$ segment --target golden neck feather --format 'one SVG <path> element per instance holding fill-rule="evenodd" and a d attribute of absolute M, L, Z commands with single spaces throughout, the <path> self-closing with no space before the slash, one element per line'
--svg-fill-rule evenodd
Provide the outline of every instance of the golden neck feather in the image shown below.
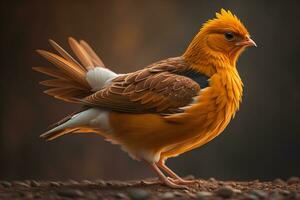
<path fill-rule="evenodd" d="M 194 38 L 183 55 L 184 60 L 190 65 L 190 67 L 208 76 L 212 76 L 213 74 L 217 72 L 218 69 L 231 68 L 235 68 L 237 60 L 243 49 L 237 49 L 228 54 L 212 50 L 208 47 L 205 41 L 206 41 L 206 35 L 207 35 L 205 31 L 200 31 Z"/>
<path fill-rule="evenodd" d="M 236 62 L 238 57 L 243 49 L 236 50 L 236 51 L 231 53 L 231 55 L 227 55 L 223 53 L 211 50 L 205 43 L 205 32 L 200 31 L 193 40 L 190 44 L 186 51 L 183 55 L 183 57 L 190 67 L 210 77 L 211 77 L 211 86 L 216 87 L 221 90 L 226 90 L 224 91 L 227 95 L 227 103 L 225 104 L 231 105 L 231 101 L 234 104 L 232 112 L 233 114 L 239 107 L 239 102 L 241 101 L 243 89 L 243 84 L 239 76 L 238 72 L 236 68 Z M 215 84 L 212 82 L 219 82 L 221 84 Z M 212 80 L 217 79 L 216 81 Z"/>

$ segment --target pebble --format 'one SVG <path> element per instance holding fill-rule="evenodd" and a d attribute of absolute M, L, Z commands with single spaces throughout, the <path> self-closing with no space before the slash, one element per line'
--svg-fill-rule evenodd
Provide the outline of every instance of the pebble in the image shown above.
<path fill-rule="evenodd" d="M 282 179 L 278 178 L 273 181 L 275 184 L 285 184 L 285 183 Z"/>
<path fill-rule="evenodd" d="M 95 182 L 97 185 L 102 187 L 107 185 L 105 181 L 103 180 L 96 180 Z"/>
<path fill-rule="evenodd" d="M 281 196 L 278 192 L 274 192 L 270 194 L 269 199 L 274 200 L 283 200 L 284 199 L 282 195 Z"/>
<path fill-rule="evenodd" d="M 199 191 L 201 192 L 197 192 L 195 196 L 197 199 L 202 200 L 208 199 L 207 198 L 212 196 L 213 194 L 214 193 L 203 191 Z"/>
<path fill-rule="evenodd" d="M 298 177 L 290 177 L 287 181 L 287 182 L 289 185 L 293 184 L 300 183 L 300 178 Z"/>
<path fill-rule="evenodd" d="M 82 183 L 86 185 L 93 185 L 93 182 L 92 182 L 88 180 L 83 180 Z"/>
<path fill-rule="evenodd" d="M 78 185 L 79 183 L 79 182 L 72 179 L 70 179 L 68 183 L 72 185 Z"/>
<path fill-rule="evenodd" d="M 216 179 L 212 177 L 208 179 L 208 180 L 212 182 L 216 182 Z"/>
<path fill-rule="evenodd" d="M 252 194 L 245 194 L 243 198 L 241 199 L 246 200 L 259 200 L 259 199 L 256 195 Z"/>
<path fill-rule="evenodd" d="M 233 192 L 237 194 L 241 194 L 242 192 L 242 191 L 238 189 L 232 188 Z"/>
<path fill-rule="evenodd" d="M 216 192 L 217 195 L 224 198 L 230 198 L 234 193 L 232 188 L 227 186 L 219 188 Z"/>
<path fill-rule="evenodd" d="M 57 182 L 52 181 L 51 183 L 50 181 L 50 186 L 57 187 L 59 187 L 61 185 Z"/>
<path fill-rule="evenodd" d="M 174 199 L 175 197 L 174 193 L 171 192 L 167 192 L 163 194 L 160 196 L 160 199 Z"/>
<path fill-rule="evenodd" d="M 17 186 L 26 187 L 26 188 L 31 187 L 29 185 L 24 182 L 18 181 L 14 181 L 13 184 Z"/>
<path fill-rule="evenodd" d="M 39 187 L 40 185 L 40 183 L 36 181 L 32 180 L 30 182 L 30 186 L 35 187 Z"/>
<path fill-rule="evenodd" d="M 220 186 L 226 186 L 224 182 L 223 181 L 219 181 L 218 184 Z"/>
<path fill-rule="evenodd" d="M 192 198 L 196 198 L 197 197 L 196 194 L 192 193 L 188 193 L 188 196 Z"/>
<path fill-rule="evenodd" d="M 284 195 L 289 195 L 291 192 L 287 190 L 281 190 L 280 192 Z"/>
<path fill-rule="evenodd" d="M 127 191 L 129 192 L 128 193 L 131 198 L 131 199 L 136 200 L 144 200 L 149 199 L 150 195 L 148 191 L 141 189 L 131 189 Z"/>
<path fill-rule="evenodd" d="M 58 195 L 65 197 L 75 198 L 76 197 L 80 197 L 84 196 L 84 193 L 82 191 L 75 189 L 65 189 L 67 190 L 62 190 L 57 192 Z"/>
<path fill-rule="evenodd" d="M 231 186 L 236 186 L 238 185 L 234 182 L 229 182 L 228 184 Z"/>
<path fill-rule="evenodd" d="M 121 181 L 113 181 L 112 184 L 113 186 L 118 187 L 123 187 L 128 186 L 128 183 Z"/>
<path fill-rule="evenodd" d="M 249 193 L 252 194 L 260 198 L 261 199 L 266 199 L 268 197 L 268 193 L 264 191 L 260 190 L 253 190 Z"/>
<path fill-rule="evenodd" d="M 108 186 L 113 186 L 114 183 L 111 181 L 107 181 L 106 184 Z"/>
<path fill-rule="evenodd" d="M 179 197 L 184 195 L 184 194 L 178 191 L 174 191 L 173 193 L 174 195 Z"/>
<path fill-rule="evenodd" d="M 2 186 L 7 188 L 12 186 L 12 184 L 10 182 L 6 181 L 2 181 L 1 180 L 0 185 L 2 185 Z"/>
<path fill-rule="evenodd" d="M 116 195 L 116 198 L 123 199 L 127 199 L 127 196 L 123 193 L 116 193 L 115 197 Z"/>

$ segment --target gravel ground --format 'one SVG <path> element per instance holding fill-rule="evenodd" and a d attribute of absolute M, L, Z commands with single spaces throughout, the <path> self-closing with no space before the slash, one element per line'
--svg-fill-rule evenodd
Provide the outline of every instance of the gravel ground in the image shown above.
<path fill-rule="evenodd" d="M 257 180 L 246 182 L 224 181 L 219 181 L 212 178 L 205 180 L 199 179 L 199 182 L 191 185 L 188 190 L 176 189 L 171 189 L 159 184 L 147 185 L 142 181 L 105 181 L 101 180 L 91 181 L 86 180 L 80 181 L 71 180 L 62 182 L 52 181 L 36 181 L 32 180 L 7 182 L 8 181 L 0 181 L 0 200 L 21 199 L 50 200 L 65 200 L 76 199 L 81 200 L 85 199 L 89 200 L 116 199 L 120 200 L 125 199 L 141 200 L 150 199 L 191 199 L 208 200 L 215 199 L 219 200 L 226 199 L 259 200 L 271 199 L 274 200 L 280 200 L 287 199 L 291 200 L 295 199 L 300 200 L 300 177 L 292 177 L 285 181 L 279 179 L 269 182 L 261 182 Z"/>

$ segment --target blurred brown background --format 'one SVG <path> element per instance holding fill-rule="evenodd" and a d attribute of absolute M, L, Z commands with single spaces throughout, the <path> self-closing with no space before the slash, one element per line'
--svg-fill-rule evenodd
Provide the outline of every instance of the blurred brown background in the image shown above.
<path fill-rule="evenodd" d="M 284 1 L 284 4 L 274 1 L 270 4 L 262 1 L 140 1 L 13 1 L 1 3 L 1 104 L 0 159 L 0 179 L 45 179 L 62 180 L 71 178 L 76 179 L 132 179 L 153 176 L 149 169 L 142 164 L 132 160 L 116 146 L 110 144 L 94 134 L 82 134 L 67 136 L 49 143 L 45 142 L 38 137 L 51 123 L 55 122 L 74 110 L 77 106 L 56 100 L 42 93 L 43 87 L 37 84 L 45 77 L 32 71 L 30 67 L 50 65 L 35 53 L 35 49 L 51 49 L 46 40 L 50 37 L 66 48 L 68 35 L 89 41 L 103 59 L 106 65 L 117 72 L 122 73 L 138 69 L 163 58 L 181 55 L 204 21 L 213 17 L 215 12 L 223 8 L 229 9 L 239 16 L 248 28 L 259 47 L 247 50 L 239 60 L 238 67 L 245 86 L 244 99 L 240 110 L 225 132 L 204 147 L 187 153 L 168 162 L 180 175 L 192 174 L 202 178 L 214 177 L 225 180 L 230 179 L 240 180 L 255 179 L 271 180 L 278 177 L 285 178 L 293 175 L 300 176 L 300 132 L 299 123 L 300 101 L 299 56 L 300 50 L 299 1 Z"/>

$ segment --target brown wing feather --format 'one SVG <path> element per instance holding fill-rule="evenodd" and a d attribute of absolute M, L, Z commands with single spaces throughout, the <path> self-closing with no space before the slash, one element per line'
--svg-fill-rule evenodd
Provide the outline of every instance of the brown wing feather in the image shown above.
<path fill-rule="evenodd" d="M 175 68 L 170 69 L 159 65 L 158 69 L 155 65 L 150 68 L 146 68 L 133 73 L 120 76 L 113 80 L 111 84 L 99 91 L 81 100 L 87 105 L 92 105 L 120 112 L 135 113 L 170 113 L 179 112 L 181 107 L 185 106 L 191 103 L 194 97 L 197 96 L 200 90 L 200 86 L 191 79 L 184 76 L 181 76 L 174 73 Z"/>

